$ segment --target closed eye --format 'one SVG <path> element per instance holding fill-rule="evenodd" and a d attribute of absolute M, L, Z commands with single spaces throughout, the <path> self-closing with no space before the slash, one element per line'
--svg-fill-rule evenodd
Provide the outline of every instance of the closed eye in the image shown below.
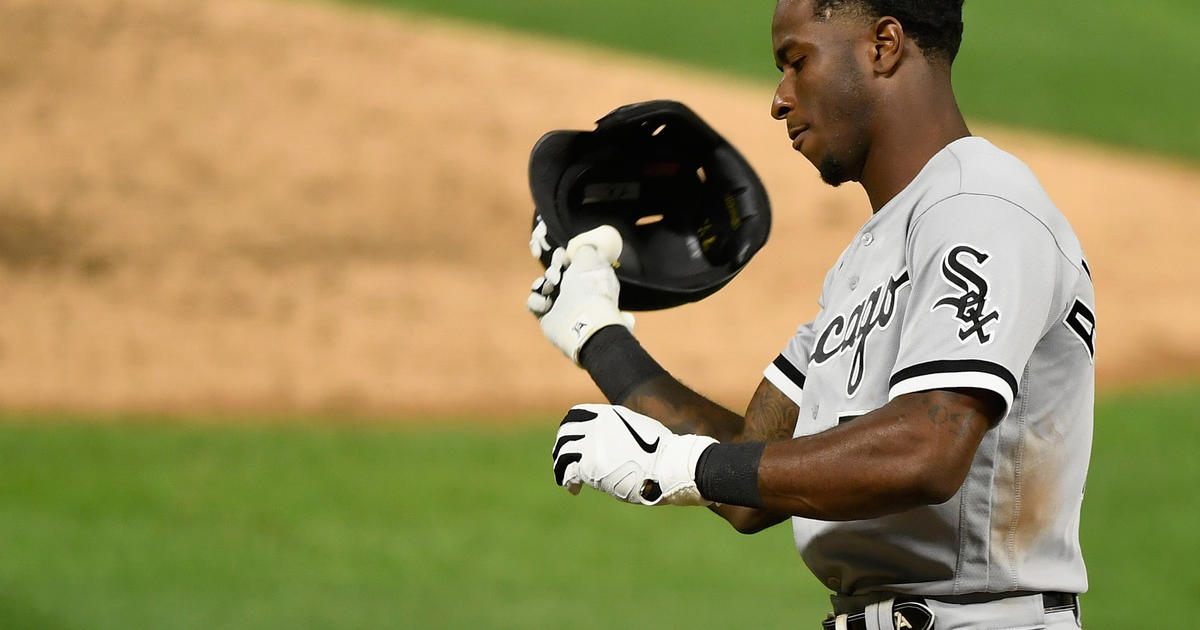
<path fill-rule="evenodd" d="M 794 72 L 800 72 L 804 65 L 806 60 L 806 56 L 801 56 L 786 63 L 786 67 Z M 778 63 L 776 65 L 776 69 L 782 74 L 785 70 L 785 66 Z"/>

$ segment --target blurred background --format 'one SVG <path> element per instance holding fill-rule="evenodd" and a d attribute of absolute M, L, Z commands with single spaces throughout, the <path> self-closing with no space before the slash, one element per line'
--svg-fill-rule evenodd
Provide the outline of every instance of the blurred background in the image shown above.
<path fill-rule="evenodd" d="M 776 215 L 771 242 L 733 283 L 704 302 L 639 317 L 638 337 L 679 378 L 738 411 L 797 325 L 812 318 L 823 274 L 870 212 L 861 188 L 825 188 L 767 113 L 776 75 L 768 35 L 773 2 L 516 0 L 388 0 L 349 2 L 298 0 L 0 0 L 0 628 L 327 628 L 708 627 L 734 623 L 783 628 L 817 623 L 829 601 L 797 557 L 786 526 L 742 538 L 702 510 L 636 510 L 588 494 L 570 498 L 551 483 L 548 451 L 560 413 L 574 403 L 601 400 L 590 381 L 547 343 L 523 306 L 528 285 L 541 271 L 526 249 L 532 210 L 525 172 L 530 147 L 549 129 L 585 129 L 618 105 L 661 97 L 684 101 L 740 149 L 763 177 Z M 1094 454 L 1082 528 L 1093 588 L 1083 601 L 1085 626 L 1096 629 L 1174 623 L 1200 601 L 1200 571 L 1171 563 L 1199 555 L 1200 504 L 1189 498 L 1199 475 L 1195 405 L 1200 402 L 1200 293 L 1192 274 L 1200 258 L 1188 235 L 1200 232 L 1199 47 L 1189 35 L 1200 8 L 1189 0 L 1055 2 L 969 0 L 954 82 L 973 131 L 1027 161 L 1080 234 L 1097 284 L 1099 393 Z"/>

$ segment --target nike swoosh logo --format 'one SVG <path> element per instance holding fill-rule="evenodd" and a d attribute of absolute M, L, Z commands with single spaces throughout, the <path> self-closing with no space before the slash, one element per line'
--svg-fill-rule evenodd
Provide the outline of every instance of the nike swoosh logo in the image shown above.
<path fill-rule="evenodd" d="M 614 410 L 614 412 L 621 420 L 640 448 L 647 453 L 655 453 L 662 438 L 657 438 L 653 443 L 649 443 L 644 440 L 621 415 L 620 413 Z"/>

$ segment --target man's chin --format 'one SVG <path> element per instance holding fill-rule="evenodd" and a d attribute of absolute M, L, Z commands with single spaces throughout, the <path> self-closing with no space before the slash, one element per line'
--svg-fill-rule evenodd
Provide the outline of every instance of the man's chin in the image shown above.
<path fill-rule="evenodd" d="M 846 182 L 853 180 L 848 171 L 842 163 L 832 156 L 826 155 L 817 166 L 818 171 L 821 178 L 824 182 L 832 187 L 837 187 Z"/>
<path fill-rule="evenodd" d="M 821 177 L 822 181 L 832 187 L 839 187 L 843 183 L 848 180 L 832 177 L 821 171 Z"/>

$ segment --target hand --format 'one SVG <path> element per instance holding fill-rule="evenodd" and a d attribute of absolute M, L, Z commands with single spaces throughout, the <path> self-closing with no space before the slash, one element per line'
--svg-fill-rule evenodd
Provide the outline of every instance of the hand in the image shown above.
<path fill-rule="evenodd" d="M 620 406 L 596 404 L 574 406 L 561 422 L 552 454 L 556 483 L 576 495 L 583 483 L 625 502 L 646 505 L 668 504 L 679 505 L 709 505 L 713 503 L 700 496 L 695 483 L 695 466 L 706 448 L 717 441 L 711 437 L 696 435 L 676 435 L 656 420 Z M 651 487 L 659 489 L 662 494 L 644 492 Z"/>
<path fill-rule="evenodd" d="M 565 250 L 561 248 L 555 250 L 545 274 L 533 283 L 527 303 L 528 310 L 538 317 L 545 336 L 568 357 L 578 365 L 580 349 L 595 332 L 608 325 L 622 325 L 632 331 L 634 322 L 632 314 L 618 310 L 619 285 L 613 267 L 621 251 L 621 240 L 616 230 L 610 226 L 602 226 L 577 236 L 569 241 Z"/>

